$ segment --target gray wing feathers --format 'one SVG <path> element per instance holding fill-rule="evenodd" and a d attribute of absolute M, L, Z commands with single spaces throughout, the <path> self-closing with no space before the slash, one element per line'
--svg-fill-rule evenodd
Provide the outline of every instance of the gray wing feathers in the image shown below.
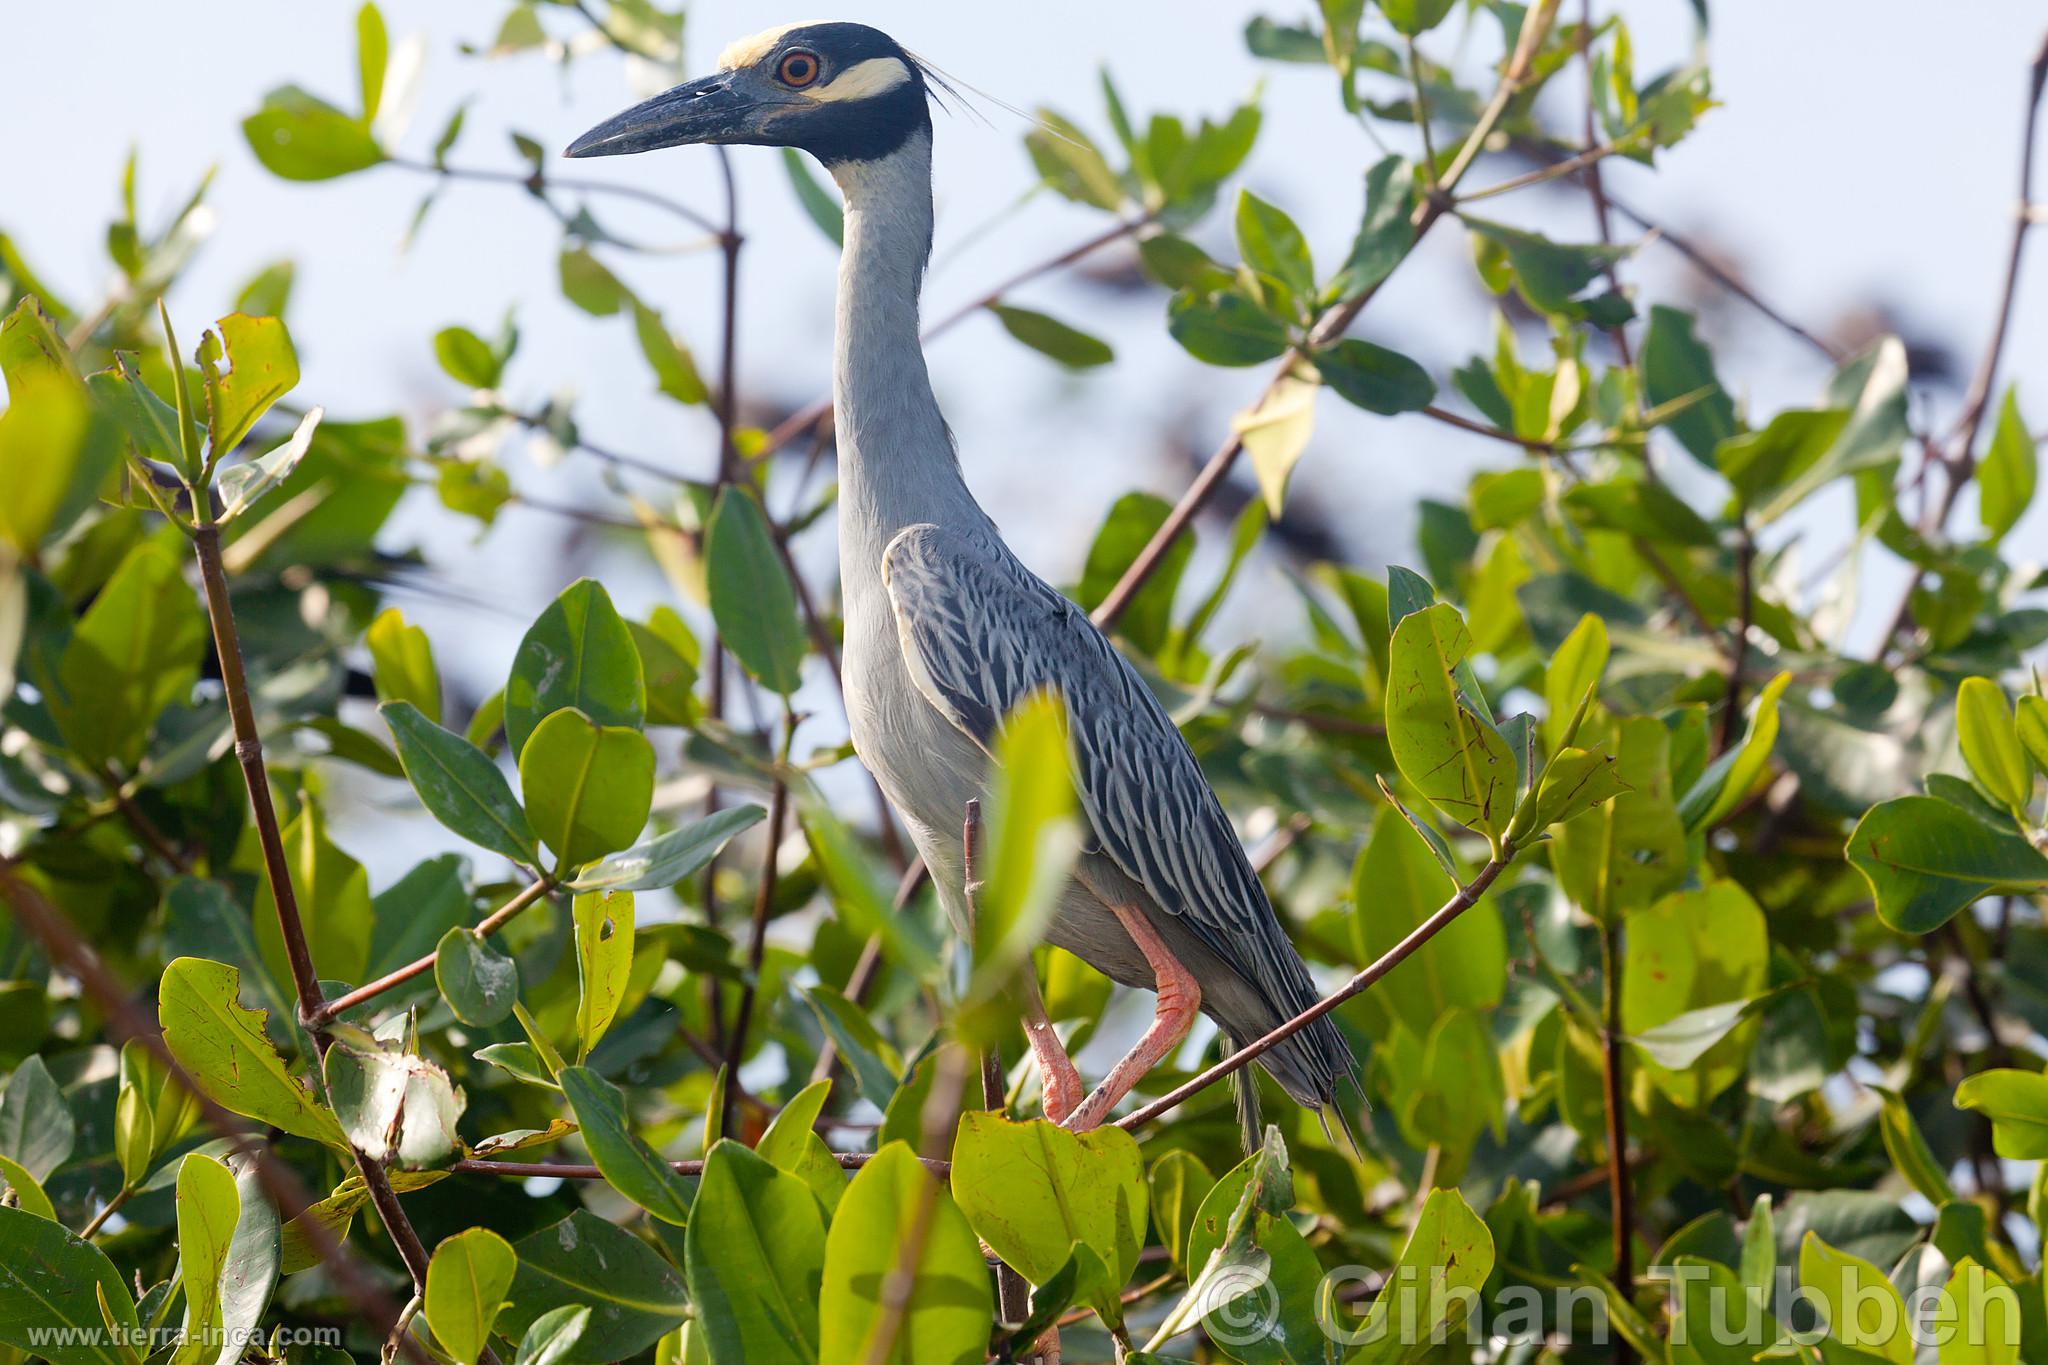
<path fill-rule="evenodd" d="M 1315 986 L 1282 929 L 1231 825 L 1181 734 L 1136 671 L 1070 601 L 1030 573 L 1000 543 L 922 523 L 900 531 L 883 553 L 883 572 L 912 679 L 929 701 L 986 750 L 1006 712 L 1035 690 L 1053 690 L 1068 711 L 1083 808 L 1106 853 L 1168 912 L 1178 917 L 1286 1018 L 1316 1000 Z"/>

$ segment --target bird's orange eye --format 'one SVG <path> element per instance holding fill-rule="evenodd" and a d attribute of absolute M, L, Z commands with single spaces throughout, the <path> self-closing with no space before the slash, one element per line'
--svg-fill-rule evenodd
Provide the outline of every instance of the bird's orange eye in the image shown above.
<path fill-rule="evenodd" d="M 786 85 L 798 89 L 809 86 L 817 79 L 820 69 L 819 61 L 815 54 L 804 50 L 793 50 L 783 57 L 777 69 L 778 78 Z"/>

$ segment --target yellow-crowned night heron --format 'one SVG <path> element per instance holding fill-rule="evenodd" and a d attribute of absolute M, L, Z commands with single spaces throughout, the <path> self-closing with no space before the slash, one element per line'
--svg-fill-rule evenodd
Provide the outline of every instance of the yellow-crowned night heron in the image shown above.
<path fill-rule="evenodd" d="M 853 744 L 908 827 L 956 924 L 963 918 L 963 811 L 987 791 L 989 751 L 999 724 L 1015 704 L 1041 688 L 1056 692 L 1067 708 L 1083 806 L 1093 836 L 1047 936 L 1123 984 L 1157 990 L 1156 1017 L 1138 1043 L 1088 1096 L 1033 992 L 1027 1032 L 1042 1072 L 1047 1115 L 1081 1129 L 1099 1124 L 1145 1073 L 1185 1039 L 1199 1008 L 1239 1043 L 1258 1037 L 1315 1001 L 1316 991 L 1193 754 L 1140 677 L 1074 605 L 1017 561 L 967 487 L 930 384 L 919 338 L 919 295 L 932 237 L 930 71 L 883 32 L 835 21 L 778 28 L 726 48 L 715 74 L 678 86 L 592 129 L 567 149 L 570 157 L 613 155 L 697 143 L 791 146 L 813 153 L 838 181 L 845 203 L 834 384 L 845 632 L 844 677 Z M 1301 1104 L 1323 1108 L 1356 1062 L 1327 1016 L 1259 1058 Z"/>

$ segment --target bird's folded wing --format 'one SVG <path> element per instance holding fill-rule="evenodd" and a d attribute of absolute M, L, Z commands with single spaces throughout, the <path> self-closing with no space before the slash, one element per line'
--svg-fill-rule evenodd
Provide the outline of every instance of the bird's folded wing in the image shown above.
<path fill-rule="evenodd" d="M 994 540 L 922 523 L 899 532 L 884 552 L 883 571 L 909 673 L 925 699 L 986 750 L 1006 713 L 1036 690 L 1058 694 L 1068 715 L 1081 801 L 1105 854 L 1281 1009 L 1291 1011 L 1314 999 L 1313 984 L 1280 927 L 1231 825 L 1178 729 L 1135 670 L 1073 603 L 1032 574 Z"/>

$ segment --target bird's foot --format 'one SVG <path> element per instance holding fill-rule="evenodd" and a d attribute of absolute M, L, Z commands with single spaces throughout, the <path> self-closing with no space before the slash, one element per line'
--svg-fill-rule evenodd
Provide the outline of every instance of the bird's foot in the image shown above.
<path fill-rule="evenodd" d="M 1036 1018 L 1027 1019 L 1025 1028 L 1039 1071 L 1045 1117 L 1056 1123 L 1063 1123 L 1083 1101 L 1086 1089 L 1078 1071 L 1050 1022 L 1043 1016 L 1042 1007 Z"/>

